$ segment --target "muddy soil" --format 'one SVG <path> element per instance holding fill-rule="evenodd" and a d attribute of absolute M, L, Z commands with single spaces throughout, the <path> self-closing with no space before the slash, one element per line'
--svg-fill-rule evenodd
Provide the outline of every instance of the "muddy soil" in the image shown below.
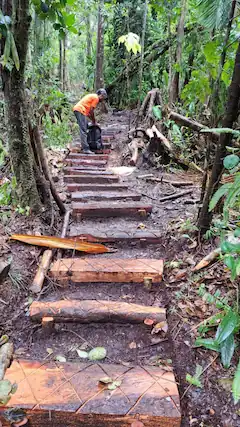
<path fill-rule="evenodd" d="M 66 324 L 58 326 L 55 333 L 47 338 L 44 334 L 40 325 L 32 323 L 29 319 L 28 309 L 33 299 L 28 289 L 34 276 L 42 250 L 14 242 L 9 243 L 7 237 L 12 233 L 52 234 L 49 224 L 41 218 L 23 217 L 15 214 L 7 224 L 2 225 L 0 235 L 2 244 L 0 255 L 5 259 L 12 257 L 11 276 L 0 287 L 0 333 L 7 333 L 13 340 L 18 357 L 36 359 L 53 358 L 58 355 L 64 356 L 68 361 L 79 361 L 76 349 L 88 349 L 98 346 L 104 346 L 107 351 L 107 363 L 139 364 L 172 365 L 179 385 L 180 395 L 185 397 L 181 400 L 182 416 L 182 426 L 217 427 L 231 427 L 240 426 L 240 417 L 237 412 L 238 407 L 233 407 L 231 395 L 219 385 L 219 377 L 229 377 L 230 373 L 222 368 L 218 360 L 213 361 L 216 353 L 192 348 L 195 336 L 191 329 L 200 321 L 198 316 L 179 310 L 179 291 L 181 291 L 183 304 L 196 299 L 196 295 L 184 281 L 176 283 L 170 281 L 172 271 L 168 267 L 168 262 L 182 260 L 181 268 L 185 268 L 203 256 L 211 248 L 209 243 L 200 248 L 187 235 L 191 234 L 191 227 L 197 214 L 197 204 L 188 204 L 186 200 L 198 198 L 200 191 L 199 184 L 201 176 L 175 169 L 167 170 L 163 166 L 157 170 L 143 164 L 130 175 L 122 179 L 136 192 L 144 195 L 142 200 L 153 205 L 153 213 L 149 218 L 133 219 L 93 219 L 85 220 L 80 223 L 71 222 L 68 234 L 86 233 L 95 229 L 102 231 L 117 230 L 133 231 L 141 227 L 147 230 L 155 230 L 161 233 L 161 243 L 147 246 L 136 244 L 110 245 L 119 252 L 103 255 L 107 257 L 139 258 L 161 258 L 165 260 L 166 266 L 163 283 L 154 286 L 150 292 L 146 291 L 141 284 L 91 284 L 71 285 L 63 289 L 48 277 L 40 300 L 73 299 L 103 299 L 161 306 L 167 308 L 169 329 L 166 337 L 158 343 L 152 339 L 151 328 L 145 325 L 92 324 L 88 325 Z M 105 118 L 106 125 L 120 129 L 114 142 L 114 149 L 111 156 L 111 166 L 120 166 L 126 162 L 121 155 L 126 152 L 126 146 L 128 127 L 128 112 L 120 115 L 110 115 Z M 175 200 L 161 203 L 157 199 L 179 190 L 166 183 L 149 182 L 142 177 L 148 173 L 157 178 L 164 177 L 176 180 L 194 181 L 192 194 Z M 187 392 L 186 373 L 194 374 L 197 362 L 205 368 L 209 365 L 202 379 L 203 388 L 191 387 Z M 61 169 L 59 169 L 58 189 L 65 198 Z M 189 227 L 182 238 L 176 231 L 176 224 Z M 54 227 L 55 234 L 60 232 L 62 220 L 56 216 Z M 73 256 L 71 250 L 63 256 Z"/>

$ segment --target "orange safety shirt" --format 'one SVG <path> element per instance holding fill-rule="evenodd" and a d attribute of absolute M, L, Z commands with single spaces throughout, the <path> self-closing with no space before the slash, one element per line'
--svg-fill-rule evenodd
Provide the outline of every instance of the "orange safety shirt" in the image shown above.
<path fill-rule="evenodd" d="M 91 108 L 96 108 L 96 107 L 99 102 L 99 98 L 97 94 L 89 94 L 85 96 L 73 107 L 73 111 L 77 111 L 86 116 L 90 116 L 89 115 Z"/>

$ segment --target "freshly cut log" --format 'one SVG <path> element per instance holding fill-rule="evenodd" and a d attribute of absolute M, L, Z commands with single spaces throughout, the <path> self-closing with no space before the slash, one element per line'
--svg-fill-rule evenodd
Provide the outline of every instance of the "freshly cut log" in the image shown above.
<path fill-rule="evenodd" d="M 112 201 L 111 203 L 103 202 L 96 203 L 91 202 L 87 203 L 83 203 L 73 202 L 72 204 L 73 216 L 76 216 L 76 214 L 81 214 L 82 217 L 111 217 L 130 216 L 134 216 L 138 215 L 143 216 L 147 216 L 147 214 L 151 213 L 152 209 L 152 205 L 145 205 L 139 202 L 116 202 Z"/>
<path fill-rule="evenodd" d="M 64 178 L 65 183 L 77 183 L 81 184 L 85 183 L 92 184 L 94 183 L 99 184 L 104 184 L 108 183 L 117 182 L 119 181 L 119 177 L 115 175 L 79 175 L 75 174 L 77 175 L 65 175 Z"/>
<path fill-rule="evenodd" d="M 102 192 L 90 191 L 88 192 L 75 192 L 71 194 L 71 200 L 74 201 L 87 202 L 91 200 L 96 200 L 100 201 L 109 200 L 131 200 L 138 201 L 142 198 L 140 194 L 133 193 L 115 192 Z"/>
<path fill-rule="evenodd" d="M 96 175 L 94 176 L 100 175 L 98 176 L 105 175 L 114 175 L 112 172 L 105 169 L 103 170 L 95 169 L 97 170 L 92 170 L 85 168 L 84 169 L 75 167 L 67 167 L 62 171 L 67 175 Z"/>
<path fill-rule="evenodd" d="M 38 361 L 34 360 L 15 360 L 7 371 L 5 378 L 17 384 L 17 390 L 5 407 L 1 408 L 0 421 L 4 427 L 9 427 L 9 423 L 3 418 L 3 411 L 9 408 L 24 408 L 31 427 L 71 427 L 75 426 L 94 427 L 131 427 L 143 425 L 145 427 L 180 427 L 181 422 L 180 403 L 178 390 L 174 375 L 171 369 L 166 370 L 161 366 L 141 366 L 131 367 L 120 364 L 94 363 L 88 360 L 81 363 L 63 363 L 45 360 Z M 120 381 L 120 386 L 113 391 L 101 383 L 101 379 L 106 378 Z"/>
<path fill-rule="evenodd" d="M 109 156 L 105 154 L 94 154 L 90 155 L 79 153 L 74 153 L 70 152 L 68 156 L 69 159 L 84 159 L 89 161 L 92 160 L 103 160 L 107 161 L 109 158 Z"/>
<path fill-rule="evenodd" d="M 83 301 L 75 300 L 62 300 L 58 301 L 44 302 L 34 301 L 30 307 L 30 316 L 33 321 L 42 321 L 43 318 L 53 318 L 54 322 L 77 322 L 81 323 L 102 322 L 138 323 L 143 323 L 146 318 L 153 320 L 155 324 L 166 320 L 166 310 L 163 308 L 134 304 L 122 302 L 94 300 L 87 300 Z"/>
<path fill-rule="evenodd" d="M 100 184 L 83 184 L 73 183 L 67 185 L 67 191 L 72 192 L 84 192 L 88 191 L 95 192 L 106 192 L 111 191 L 109 192 L 120 191 L 127 191 L 128 189 L 128 185 L 126 184 L 114 183 L 110 183 L 106 185 Z"/>
<path fill-rule="evenodd" d="M 153 283 L 158 283 L 162 281 L 163 267 L 163 261 L 154 259 L 121 259 L 113 258 L 109 259 L 99 258 L 73 258 L 69 259 L 65 258 L 54 262 L 50 271 L 51 276 L 63 283 L 69 280 L 76 283 L 87 283 L 91 282 L 114 283 L 142 283 L 145 277 L 152 278 Z"/>

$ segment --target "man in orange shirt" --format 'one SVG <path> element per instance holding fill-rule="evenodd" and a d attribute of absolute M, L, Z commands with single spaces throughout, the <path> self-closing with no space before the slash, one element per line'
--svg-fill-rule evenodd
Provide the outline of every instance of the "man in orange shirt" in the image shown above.
<path fill-rule="evenodd" d="M 96 122 L 95 118 L 94 111 L 99 102 L 101 102 L 107 99 L 107 93 L 105 89 L 99 89 L 96 94 L 89 94 L 83 97 L 73 108 L 74 113 L 75 115 L 80 129 L 81 143 L 84 154 L 93 154 L 89 147 L 89 145 L 87 141 L 87 137 L 88 119 L 90 119 L 94 125 Z"/>

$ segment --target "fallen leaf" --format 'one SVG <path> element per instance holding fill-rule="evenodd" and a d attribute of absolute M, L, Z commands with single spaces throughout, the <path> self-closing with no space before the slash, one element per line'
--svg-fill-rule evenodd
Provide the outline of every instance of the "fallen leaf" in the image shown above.
<path fill-rule="evenodd" d="M 105 384 L 109 384 L 113 382 L 113 379 L 109 377 L 105 377 L 103 378 L 102 378 L 98 381 L 101 383 Z"/>
<path fill-rule="evenodd" d="M 162 322 L 157 323 L 154 327 L 151 332 L 151 334 L 157 334 L 161 331 L 162 331 L 166 334 L 168 330 L 168 325 L 166 321 L 162 321 Z"/>
<path fill-rule="evenodd" d="M 129 346 L 130 349 L 136 349 L 137 347 L 136 341 L 135 343 L 134 341 L 130 343 Z"/>
<path fill-rule="evenodd" d="M 97 360 L 101 360 L 105 358 L 107 354 L 107 352 L 105 348 L 103 347 L 96 347 L 90 351 L 88 355 L 89 359 L 93 361 Z"/>
<path fill-rule="evenodd" d="M 90 253 L 105 253 L 110 251 L 108 248 L 101 244 L 96 244 L 84 242 L 79 242 L 73 239 L 48 236 L 24 235 L 18 234 L 14 234 L 9 238 L 12 240 L 16 240 L 25 243 L 33 245 L 46 247 L 51 248 L 73 249 L 79 251 Z"/>
<path fill-rule="evenodd" d="M 115 381 L 114 381 L 110 384 L 109 384 L 107 388 L 110 390 L 114 390 L 119 387 L 121 387 L 119 386 L 123 383 L 122 382 L 121 380 L 117 380 Z"/>
<path fill-rule="evenodd" d="M 85 351 L 77 349 L 76 349 L 78 356 L 83 359 L 87 359 L 89 355 L 89 353 Z"/>
<path fill-rule="evenodd" d="M 146 228 L 146 226 L 142 223 L 140 223 L 137 227 L 138 229 L 142 229 L 142 230 Z"/>
<path fill-rule="evenodd" d="M 154 323 L 155 322 L 151 319 L 147 318 L 144 320 L 144 324 L 150 326 L 152 326 Z"/>
<path fill-rule="evenodd" d="M 46 350 L 49 355 L 53 354 L 53 349 L 51 348 L 47 348 Z"/>
<path fill-rule="evenodd" d="M 56 361 L 64 363 L 66 362 L 66 358 L 63 356 L 59 355 L 58 354 L 55 358 Z"/>

